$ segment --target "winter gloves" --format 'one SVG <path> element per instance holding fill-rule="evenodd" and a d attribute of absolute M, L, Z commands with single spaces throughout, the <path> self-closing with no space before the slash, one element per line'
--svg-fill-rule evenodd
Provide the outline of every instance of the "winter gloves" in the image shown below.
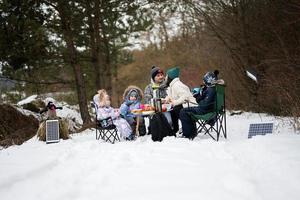
<path fill-rule="evenodd" d="M 127 100 L 126 99 L 125 103 L 128 107 L 129 106 L 133 104 L 134 102 L 135 101 Z"/>
<path fill-rule="evenodd" d="M 201 93 L 202 89 L 200 88 L 193 88 L 192 91 L 193 96 L 194 96 Z"/>

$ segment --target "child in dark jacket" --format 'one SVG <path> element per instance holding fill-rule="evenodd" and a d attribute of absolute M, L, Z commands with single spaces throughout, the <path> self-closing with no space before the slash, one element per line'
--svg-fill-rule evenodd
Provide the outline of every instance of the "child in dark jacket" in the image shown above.
<path fill-rule="evenodd" d="M 124 101 L 121 106 L 120 108 L 120 112 L 121 114 L 126 120 L 130 125 L 133 131 L 136 135 L 138 135 L 142 136 L 146 134 L 146 129 L 144 120 L 143 116 L 134 114 L 132 111 L 140 108 L 143 95 L 142 90 L 136 86 L 129 86 L 129 87 L 125 89 L 123 96 Z"/>
<path fill-rule="evenodd" d="M 203 79 L 204 85 L 200 90 L 193 93 L 193 95 L 196 99 L 198 106 L 196 107 L 191 107 L 182 109 L 179 115 L 182 125 L 183 136 L 189 138 L 193 138 L 197 135 L 196 130 L 196 125 L 194 121 L 190 117 L 189 113 L 200 114 L 205 114 L 214 110 L 216 94 L 215 85 L 218 79 L 217 74 L 218 76 L 218 71 L 213 72 L 208 72 L 204 75 Z M 214 124 L 214 121 L 210 123 Z"/>

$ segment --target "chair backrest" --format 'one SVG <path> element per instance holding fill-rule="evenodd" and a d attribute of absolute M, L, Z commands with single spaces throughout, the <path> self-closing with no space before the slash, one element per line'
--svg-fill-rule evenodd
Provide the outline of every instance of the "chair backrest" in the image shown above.
<path fill-rule="evenodd" d="M 225 105 L 225 85 L 220 84 L 216 84 L 215 89 L 216 87 L 216 110 L 217 112 L 221 112 L 224 111 Z"/>

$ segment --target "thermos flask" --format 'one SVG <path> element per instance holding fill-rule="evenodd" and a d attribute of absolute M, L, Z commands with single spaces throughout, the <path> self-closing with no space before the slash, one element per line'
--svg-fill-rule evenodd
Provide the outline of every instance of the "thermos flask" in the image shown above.
<path fill-rule="evenodd" d="M 162 112 L 162 102 L 160 98 L 159 98 L 157 99 L 156 100 L 156 111 L 158 112 Z"/>

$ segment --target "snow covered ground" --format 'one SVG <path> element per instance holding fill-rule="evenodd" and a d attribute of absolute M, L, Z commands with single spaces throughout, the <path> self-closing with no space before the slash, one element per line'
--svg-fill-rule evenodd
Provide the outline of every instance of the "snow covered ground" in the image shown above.
<path fill-rule="evenodd" d="M 168 199 L 177 200 L 197 200 L 201 199 L 210 200 L 230 200 L 235 199 L 244 200 L 279 200 L 283 199 L 292 200 L 300 200 L 300 194 L 298 190 L 300 186 L 300 135 L 295 133 L 289 123 L 288 119 L 279 119 L 271 116 L 247 113 L 237 116 L 227 116 L 228 134 L 228 139 L 221 138 L 218 143 L 209 138 L 201 136 L 192 141 L 181 138 L 167 137 L 161 143 L 153 142 L 149 136 L 139 138 L 134 142 L 125 141 L 114 144 L 110 144 L 95 140 L 95 130 L 88 130 L 80 134 L 73 135 L 72 139 L 48 145 L 34 138 L 19 146 L 13 146 L 7 149 L 0 150 L 0 200 L 14 200 L 21 199 L 28 200 L 61 199 L 79 200 L 84 199 L 95 200 L 119 199 L 126 200 L 164 200 Z M 256 136 L 251 139 L 247 139 L 249 124 L 255 122 L 275 122 L 274 133 L 264 136 Z"/>

